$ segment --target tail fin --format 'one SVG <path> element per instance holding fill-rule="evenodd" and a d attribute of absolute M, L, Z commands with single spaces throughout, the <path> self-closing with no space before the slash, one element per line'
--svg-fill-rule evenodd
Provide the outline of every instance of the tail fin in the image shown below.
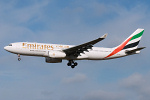
<path fill-rule="evenodd" d="M 129 36 L 121 45 L 125 43 L 126 41 L 126 44 L 123 48 L 122 50 L 131 49 L 129 50 L 136 49 L 137 48 L 141 38 L 142 38 L 142 37 L 144 30 L 145 29 L 137 29 L 134 33 Z"/>
<path fill-rule="evenodd" d="M 137 29 L 134 33 L 129 36 L 125 41 L 118 46 L 113 49 L 115 50 L 106 57 L 104 58 L 107 58 L 121 51 L 122 50 L 128 51 L 133 50 L 135 49 L 137 52 L 138 49 L 137 48 L 139 43 L 144 31 L 144 29 Z"/>

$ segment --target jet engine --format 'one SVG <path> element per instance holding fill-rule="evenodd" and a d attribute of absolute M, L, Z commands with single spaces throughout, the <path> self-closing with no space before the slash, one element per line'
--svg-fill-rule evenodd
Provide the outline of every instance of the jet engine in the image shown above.
<path fill-rule="evenodd" d="M 45 57 L 45 62 L 48 63 L 61 63 L 62 61 L 62 59 L 57 58 L 53 58 Z"/>

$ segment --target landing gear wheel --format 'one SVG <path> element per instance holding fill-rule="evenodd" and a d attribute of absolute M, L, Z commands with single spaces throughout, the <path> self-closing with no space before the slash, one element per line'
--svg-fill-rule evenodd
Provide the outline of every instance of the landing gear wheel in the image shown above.
<path fill-rule="evenodd" d="M 75 61 L 74 66 L 77 66 L 79 64 L 76 62 Z"/>
<path fill-rule="evenodd" d="M 71 67 L 72 69 L 75 68 L 75 65 L 72 65 Z"/>
<path fill-rule="evenodd" d="M 66 64 L 69 66 L 71 66 L 71 68 L 75 68 L 76 65 L 77 67 L 78 63 L 73 61 L 74 60 L 68 60 L 70 61 Z"/>
<path fill-rule="evenodd" d="M 18 55 L 18 61 L 20 61 L 21 60 L 20 55 L 19 53 Z"/>
<path fill-rule="evenodd" d="M 71 66 L 71 63 L 69 62 L 66 64 L 69 66 Z"/>
<path fill-rule="evenodd" d="M 22 60 L 20 59 L 22 58 L 18 58 L 18 61 Z"/>

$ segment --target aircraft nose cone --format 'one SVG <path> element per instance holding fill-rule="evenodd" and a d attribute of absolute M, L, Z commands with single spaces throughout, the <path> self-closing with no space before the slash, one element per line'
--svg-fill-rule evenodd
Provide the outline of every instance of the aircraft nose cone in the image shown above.
<path fill-rule="evenodd" d="M 6 51 L 6 46 L 4 48 Z"/>
<path fill-rule="evenodd" d="M 3 48 L 7 51 L 8 51 L 8 47 L 6 46 Z"/>

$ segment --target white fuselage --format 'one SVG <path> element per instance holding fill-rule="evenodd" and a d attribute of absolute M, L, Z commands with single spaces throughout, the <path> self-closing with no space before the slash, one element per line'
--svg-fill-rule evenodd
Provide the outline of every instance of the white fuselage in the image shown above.
<path fill-rule="evenodd" d="M 31 56 L 37 56 L 44 57 L 57 58 L 69 60 L 69 59 L 80 60 L 103 60 L 117 58 L 125 56 L 127 56 L 127 55 L 124 50 L 122 50 L 114 55 L 110 57 L 106 58 L 110 53 L 112 53 L 115 48 L 108 48 L 96 47 L 92 47 L 92 49 L 88 49 L 88 51 L 85 51 L 82 53 L 76 58 L 69 56 L 71 57 L 67 57 L 65 53 L 62 50 L 72 47 L 73 47 L 73 45 L 69 45 L 53 44 L 38 43 L 26 42 L 19 42 L 15 43 L 12 43 L 11 45 L 4 47 L 4 49 L 12 53 L 17 54 Z"/>

